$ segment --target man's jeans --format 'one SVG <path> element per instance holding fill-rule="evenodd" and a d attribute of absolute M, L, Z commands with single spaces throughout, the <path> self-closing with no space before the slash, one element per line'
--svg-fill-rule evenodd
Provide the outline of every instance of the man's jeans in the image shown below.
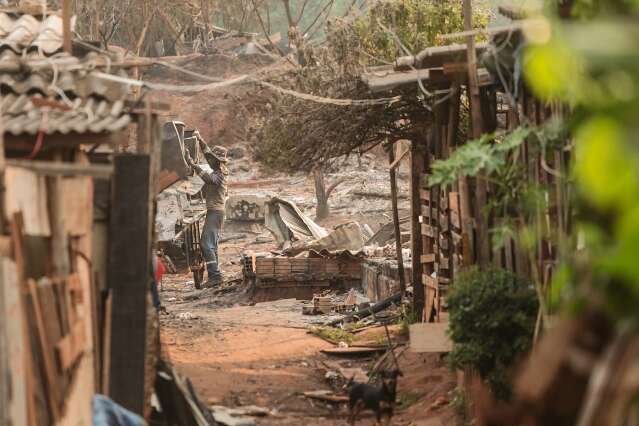
<path fill-rule="evenodd" d="M 206 264 L 209 280 L 214 280 L 221 279 L 222 275 L 219 266 L 218 246 L 224 218 L 224 212 L 220 211 L 209 210 L 207 213 L 201 239 L 201 250 Z"/>

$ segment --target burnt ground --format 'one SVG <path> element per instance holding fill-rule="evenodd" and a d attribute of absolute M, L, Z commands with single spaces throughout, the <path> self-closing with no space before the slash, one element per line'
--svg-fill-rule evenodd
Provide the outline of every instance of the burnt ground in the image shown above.
<path fill-rule="evenodd" d="M 306 391 L 331 390 L 343 394 L 343 379 L 336 373 L 340 368 L 360 368 L 368 372 L 378 356 L 361 359 L 333 359 L 319 351 L 335 346 L 308 332 L 314 321 L 322 321 L 326 318 L 302 316 L 300 301 L 290 300 L 252 304 L 242 284 L 238 283 L 226 294 L 211 289 L 195 290 L 190 274 L 165 275 L 160 296 L 168 312 L 160 317 L 162 354 L 192 381 L 202 401 L 211 406 L 244 407 L 253 405 L 268 408 L 270 415 L 254 418 L 257 425 L 347 425 L 344 404 L 333 404 L 306 398 L 301 393 Z M 233 86 L 219 90 L 194 94 L 159 93 L 153 96 L 171 106 L 165 118 L 182 120 L 191 128 L 197 128 L 209 143 L 244 149 L 245 156 L 231 163 L 230 195 L 260 192 L 287 198 L 293 201 L 310 217 L 314 217 L 315 203 L 313 181 L 307 173 L 291 176 L 264 170 L 251 160 L 248 141 L 251 128 L 246 112 L 257 102 L 249 86 Z M 327 172 L 327 185 L 337 179 L 345 179 L 329 199 L 332 215 L 320 224 L 328 228 L 353 220 L 369 225 L 375 231 L 392 220 L 390 199 L 382 195 L 390 192 L 386 159 L 372 152 L 358 161 L 353 158 Z M 452 425 L 456 422 L 452 407 L 446 403 L 451 400 L 456 380 L 439 357 L 414 354 L 407 349 L 399 360 L 404 377 L 400 379 L 398 389 L 400 408 L 393 420 L 393 425 Z M 240 254 L 247 251 L 266 252 L 277 248 L 270 233 L 257 224 L 227 223 L 223 234 L 220 252 L 225 276 L 231 277 L 240 272 Z M 282 72 L 281 66 L 261 57 L 235 57 L 227 55 L 173 59 L 174 63 L 195 72 L 225 78 L 255 72 Z M 157 66 L 145 72 L 144 79 L 170 84 L 202 83 Z M 399 170 L 400 217 L 408 215 L 408 170 L 403 165 Z M 378 343 L 384 340 L 384 328 L 374 328 L 357 335 L 357 343 Z M 370 415 L 357 424 L 374 424 Z M 398 342 L 406 337 L 396 336 Z"/>
<path fill-rule="evenodd" d="M 161 316 L 161 338 L 163 353 L 180 372 L 191 379 L 202 401 L 211 406 L 241 407 L 254 406 L 267 408 L 272 412 L 269 416 L 255 418 L 257 425 L 346 425 L 346 404 L 333 404 L 306 398 L 301 393 L 310 391 L 329 390 L 345 395 L 342 378 L 334 379 L 340 368 L 360 368 L 368 372 L 379 356 L 364 358 L 333 358 L 319 351 L 336 346 L 308 332 L 313 322 L 326 318 L 301 315 L 301 301 L 289 299 L 252 305 L 243 293 L 243 285 L 239 283 L 236 292 L 227 295 L 215 294 L 212 289 L 193 290 L 190 275 L 171 275 L 164 278 L 162 297 L 169 314 Z M 398 400 L 401 407 L 393 420 L 392 425 L 450 425 L 455 423 L 455 416 L 450 405 L 439 406 L 443 400 L 450 401 L 455 384 L 454 378 L 438 355 L 420 355 L 401 348 L 400 367 L 404 374 L 398 384 Z M 384 341 L 384 327 L 376 327 L 357 335 L 355 344 L 374 345 Z M 392 333 L 396 341 L 405 343 L 405 337 L 398 335 L 399 326 L 392 326 Z M 359 424 L 374 424 L 373 418 L 366 416 Z"/>

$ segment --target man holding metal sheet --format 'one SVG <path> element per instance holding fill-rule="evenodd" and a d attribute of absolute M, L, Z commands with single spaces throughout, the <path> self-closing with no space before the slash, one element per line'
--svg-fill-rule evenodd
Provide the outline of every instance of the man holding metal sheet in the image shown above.
<path fill-rule="evenodd" d="M 224 280 L 219 265 L 218 245 L 224 221 L 225 205 L 228 193 L 228 169 L 226 165 L 228 162 L 227 149 L 220 146 L 214 146 L 211 150 L 203 140 L 198 138 L 200 146 L 211 171 L 205 170 L 194 162 L 187 149 L 186 156 L 186 161 L 204 182 L 203 192 L 206 200 L 207 213 L 201 239 L 201 248 L 208 274 L 207 286 L 217 286 Z"/>

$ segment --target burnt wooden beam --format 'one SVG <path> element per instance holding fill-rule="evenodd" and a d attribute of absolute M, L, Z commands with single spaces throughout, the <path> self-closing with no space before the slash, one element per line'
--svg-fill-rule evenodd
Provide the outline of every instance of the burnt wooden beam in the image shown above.
<path fill-rule="evenodd" d="M 60 148 L 71 148 L 86 144 L 104 144 L 117 145 L 126 142 L 127 138 L 123 137 L 123 133 L 118 132 L 116 133 L 86 134 L 69 133 L 65 135 L 61 134 L 46 135 L 42 150 L 43 151 Z M 31 152 L 36 144 L 36 135 L 19 135 L 5 134 L 4 139 L 5 149 L 8 151 L 16 151 Z"/>
<path fill-rule="evenodd" d="M 480 138 L 483 132 L 483 120 L 481 108 L 481 101 L 477 69 L 477 53 L 475 47 L 474 35 L 471 35 L 466 38 L 468 73 L 468 93 L 470 101 L 471 111 L 472 135 L 474 139 Z M 483 209 L 487 202 L 487 184 L 481 177 L 476 180 L 474 212 L 476 225 L 476 237 L 477 257 L 475 260 L 483 267 L 487 267 L 490 262 L 490 244 L 487 226 L 483 213 Z M 463 0 L 463 7 L 464 29 L 468 31 L 472 30 L 472 7 L 471 0 Z"/>
<path fill-rule="evenodd" d="M 74 163 L 27 160 L 7 159 L 6 165 L 14 167 L 21 167 L 43 175 L 52 176 L 88 176 L 96 178 L 109 178 L 113 173 L 113 165 L 100 165 L 96 164 L 92 165 Z"/>
<path fill-rule="evenodd" d="M 148 155 L 140 154 L 119 154 L 114 157 L 114 167 L 115 171 L 112 182 L 112 201 L 109 242 L 108 281 L 112 302 L 108 381 L 109 383 L 108 394 L 115 402 L 136 413 L 143 415 L 144 410 L 146 349 L 147 296 L 150 289 L 152 273 L 151 269 L 150 212 L 150 159 Z"/>
<path fill-rule="evenodd" d="M 397 70 L 405 70 L 415 68 L 423 68 L 440 67 L 447 62 L 458 62 L 466 59 L 467 48 L 467 44 L 453 44 L 445 46 L 436 46 L 427 48 L 416 54 L 418 55 L 401 57 L 397 59 L 394 65 Z M 486 50 L 488 43 L 480 43 L 475 45 L 475 49 L 480 53 Z"/>
<path fill-rule="evenodd" d="M 411 206 L 411 244 L 412 256 L 411 260 L 412 264 L 411 279 L 413 287 L 413 308 L 418 318 L 422 318 L 425 302 L 425 296 L 424 287 L 422 281 L 422 256 L 423 252 L 421 230 L 421 226 L 419 219 L 421 212 L 420 188 L 424 169 L 424 156 L 423 147 L 419 140 L 412 140 L 411 145 L 410 160 L 411 164 L 410 179 L 410 186 L 411 196 L 410 200 Z"/>
<path fill-rule="evenodd" d="M 390 167 L 390 171 L 391 197 L 395 239 L 399 278 L 400 290 L 403 297 L 406 291 L 406 287 L 404 271 L 401 236 L 400 223 L 398 209 L 397 183 L 395 167 Z M 395 145 L 391 145 L 389 151 L 389 164 L 392 165 L 395 161 Z"/>

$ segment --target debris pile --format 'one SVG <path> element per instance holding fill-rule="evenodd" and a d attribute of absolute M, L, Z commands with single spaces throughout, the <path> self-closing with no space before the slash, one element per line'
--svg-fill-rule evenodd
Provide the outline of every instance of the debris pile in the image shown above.
<path fill-rule="evenodd" d="M 300 299 L 311 300 L 314 295 L 328 289 L 335 290 L 344 290 L 361 287 L 361 255 L 353 254 L 349 251 L 333 252 L 324 251 L 318 252 L 311 250 L 296 257 L 276 256 L 269 254 L 245 254 L 243 259 L 244 265 L 245 282 L 252 287 L 254 300 L 259 301 L 273 300 L 294 297 Z"/>

